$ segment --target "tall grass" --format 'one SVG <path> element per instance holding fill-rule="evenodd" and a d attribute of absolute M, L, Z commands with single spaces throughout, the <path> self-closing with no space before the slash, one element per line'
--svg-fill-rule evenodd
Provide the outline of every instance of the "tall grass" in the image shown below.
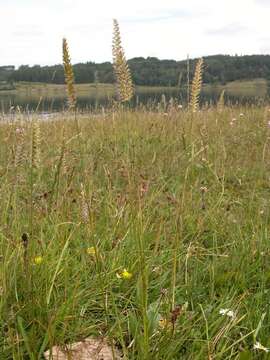
<path fill-rule="evenodd" d="M 125 102 L 130 100 L 134 94 L 134 90 L 132 82 L 131 74 L 127 63 L 121 41 L 120 31 L 118 22 L 115 18 L 113 21 L 113 44 L 112 48 L 113 60 L 113 65 L 116 83 L 116 91 L 117 99 L 121 102 Z"/>
<path fill-rule="evenodd" d="M 13 125 L 2 123 L 0 136 L 1 152 L 0 162 L 1 176 L 0 305 L 0 359 L 41 359 L 43 352 L 56 344 L 63 345 L 91 336 L 110 338 L 127 359 L 206 359 L 263 358 L 264 351 L 252 349 L 256 341 L 269 347 L 268 274 L 268 244 L 269 212 L 267 203 L 269 168 L 269 132 L 264 110 L 257 108 L 224 108 L 222 112 L 212 109 L 201 110 L 197 115 L 192 130 L 190 124 L 192 113 L 179 109 L 168 114 L 144 112 L 122 112 L 107 116 L 106 121 L 88 114 L 81 118 L 81 143 L 85 160 L 82 162 L 73 118 L 60 117 L 54 122 L 39 123 L 41 135 L 38 147 L 43 158 L 39 163 L 38 178 L 30 171 L 31 157 L 24 158 L 19 170 L 21 181 L 14 187 L 14 175 L 19 168 L 12 160 L 18 133 Z M 24 144 L 32 139 L 33 129 L 25 124 L 24 129 Z M 32 207 L 32 231 L 28 233 L 29 225 L 29 207 Z M 64 151 L 58 136 L 65 128 Z M 233 316 L 223 315 L 223 308 L 233 311 Z"/>
<path fill-rule="evenodd" d="M 202 85 L 203 65 L 203 58 L 199 59 L 196 65 L 193 79 L 191 88 L 190 103 L 191 110 L 195 113 L 198 109 L 199 105 L 199 101 L 201 90 Z"/>
<path fill-rule="evenodd" d="M 203 63 L 202 58 L 197 64 L 192 85 L 190 102 L 191 110 L 181 108 L 172 99 L 168 104 L 165 97 L 158 111 L 146 111 L 143 107 L 134 111 L 109 109 L 101 115 L 68 113 L 59 114 L 54 121 L 40 122 L 37 113 L 24 118 L 20 112 L 0 124 L 0 197 L 0 359 L 42 359 L 56 344 L 65 349 L 70 344 L 89 337 L 108 340 L 112 348 L 121 352 L 124 359 L 160 360 L 187 359 L 266 359 L 269 349 L 269 205 L 269 110 L 258 107 L 226 107 L 222 93 L 218 107 L 199 107 Z M 133 87 L 121 44 L 118 22 L 114 20 L 114 63 L 120 102 L 129 101 L 133 93 Z M 63 40 L 63 58 L 67 87 L 69 110 L 76 110 L 74 79 L 67 42 Z"/>
<path fill-rule="evenodd" d="M 69 52 L 68 44 L 66 39 L 64 37 L 62 46 L 63 52 L 63 62 L 65 78 L 66 85 L 67 89 L 68 105 L 69 110 L 74 110 L 76 106 L 76 97 L 74 85 L 74 75 Z"/>

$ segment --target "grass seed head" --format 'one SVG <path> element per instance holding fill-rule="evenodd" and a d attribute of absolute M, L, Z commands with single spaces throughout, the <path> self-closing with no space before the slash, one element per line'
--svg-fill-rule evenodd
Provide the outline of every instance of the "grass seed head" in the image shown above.
<path fill-rule="evenodd" d="M 74 85 L 74 75 L 70 57 L 69 52 L 68 44 L 66 39 L 64 37 L 63 42 L 63 64 L 64 68 L 65 80 L 67 88 L 68 104 L 68 109 L 70 110 L 74 110 L 76 106 L 76 97 Z"/>
<path fill-rule="evenodd" d="M 119 25 L 115 18 L 113 21 L 113 43 L 112 47 L 113 61 L 113 66 L 116 82 L 116 88 L 117 98 L 119 102 L 124 102 L 129 101 L 132 97 L 134 93 L 134 89 L 131 76 L 130 70 L 127 63 L 124 52 L 121 42 L 121 39 Z"/>
<path fill-rule="evenodd" d="M 192 111 L 193 112 L 197 112 L 199 106 L 199 102 L 202 84 L 203 64 L 203 58 L 199 59 L 196 65 L 193 79 L 191 89 L 191 97 L 190 104 Z"/>

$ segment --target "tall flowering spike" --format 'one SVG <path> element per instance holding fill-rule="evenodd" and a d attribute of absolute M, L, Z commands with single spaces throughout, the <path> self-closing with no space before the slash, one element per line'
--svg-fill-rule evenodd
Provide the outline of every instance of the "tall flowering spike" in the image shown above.
<path fill-rule="evenodd" d="M 191 92 L 191 96 L 190 105 L 193 112 L 196 112 L 198 108 L 200 95 L 202 84 L 203 64 L 203 60 L 202 58 L 198 60 L 198 61 L 195 68 L 195 72 L 192 83 Z"/>
<path fill-rule="evenodd" d="M 113 42 L 112 46 L 113 64 L 114 71 L 116 82 L 116 87 L 117 97 L 118 101 L 123 102 L 129 101 L 132 97 L 134 93 L 134 89 L 131 76 L 130 70 L 127 63 L 122 45 L 121 44 L 121 38 L 120 34 L 119 25 L 115 18 L 113 21 Z"/>
<path fill-rule="evenodd" d="M 15 160 L 14 164 L 16 168 L 20 168 L 22 165 L 26 157 L 25 150 L 25 129 L 21 124 L 19 128 L 18 126 L 15 131 L 16 137 L 16 145 L 15 156 Z"/>
<path fill-rule="evenodd" d="M 38 120 L 34 120 L 32 124 L 32 157 L 31 161 L 32 163 L 32 167 L 38 169 L 40 166 L 41 160 L 40 156 L 41 138 L 41 133 L 39 124 Z"/>
<path fill-rule="evenodd" d="M 74 86 L 74 76 L 73 69 L 71 63 L 68 46 L 67 40 L 63 37 L 63 62 L 65 78 L 66 86 L 67 86 L 68 106 L 69 110 L 74 110 L 76 106 L 76 96 Z"/>
<path fill-rule="evenodd" d="M 86 223 L 89 221 L 89 213 L 88 204 L 87 204 L 85 191 L 82 183 L 81 186 L 81 217 L 83 222 Z"/>
<path fill-rule="evenodd" d="M 219 99 L 217 103 L 217 108 L 219 112 L 222 112 L 224 108 L 225 103 L 224 102 L 225 89 L 224 91 L 223 89 L 220 95 Z"/>

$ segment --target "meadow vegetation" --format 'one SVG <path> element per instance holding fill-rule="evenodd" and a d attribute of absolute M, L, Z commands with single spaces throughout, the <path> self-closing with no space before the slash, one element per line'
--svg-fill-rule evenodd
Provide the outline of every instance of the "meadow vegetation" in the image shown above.
<path fill-rule="evenodd" d="M 188 108 L 173 102 L 164 102 L 154 111 L 143 109 L 129 109 L 127 103 L 133 91 L 125 58 L 121 52 L 121 76 L 117 77 L 118 90 L 124 89 L 114 106 L 100 114 L 77 114 L 76 109 L 76 96 L 67 45 L 64 40 L 64 58 L 68 87 L 69 109 L 50 121 L 41 121 L 38 114 L 25 114 L 18 111 L 10 117 L 3 116 L 0 126 L 1 227 L 0 240 L 0 359 L 43 359 L 44 352 L 56 345 L 63 346 L 91 336 L 108 339 L 113 349 L 119 349 L 125 359 L 165 360 L 190 359 L 267 359 L 270 344 L 269 331 L 270 252 L 269 240 L 270 110 L 266 107 L 231 107 L 224 105 L 224 92 L 216 107 L 200 106 L 199 98 L 202 81 L 202 61 L 198 61 L 191 89 L 191 100 Z M 128 80 L 128 88 L 122 88 Z"/>
<path fill-rule="evenodd" d="M 92 334 L 109 337 L 121 348 L 127 359 L 233 359 L 243 352 L 251 359 L 257 358 L 253 346 L 256 340 L 269 347 L 269 205 L 269 136 L 268 113 L 265 109 L 226 108 L 221 111 L 214 109 L 206 109 L 196 114 L 177 109 L 165 113 L 133 112 L 124 111 L 97 117 L 87 115 L 78 118 L 80 131 L 78 135 L 76 121 L 65 115 L 52 122 L 21 122 L 20 117 L 11 123 L 1 123 L 1 235 L 0 246 L 1 286 L 0 359 L 39 358 L 44 350 L 55 344 L 63 344 Z M 236 316 L 230 317 L 220 315 L 220 309 L 231 309 Z M 131 274 L 130 278 L 117 277 L 125 268 Z M 172 324 L 172 313 L 178 306 L 179 314 Z"/>

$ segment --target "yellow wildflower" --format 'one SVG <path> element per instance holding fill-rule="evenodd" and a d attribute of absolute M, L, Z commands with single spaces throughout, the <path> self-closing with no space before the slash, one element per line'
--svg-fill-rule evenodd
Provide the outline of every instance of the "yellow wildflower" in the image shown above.
<path fill-rule="evenodd" d="M 43 260 L 42 256 L 36 256 L 34 259 L 34 264 L 36 265 L 40 265 L 43 261 Z"/>
<path fill-rule="evenodd" d="M 165 329 L 172 326 L 171 320 L 170 322 L 168 319 L 164 318 L 160 318 L 158 322 L 158 324 L 161 329 Z"/>
<path fill-rule="evenodd" d="M 125 268 L 124 268 L 122 272 L 116 274 L 116 275 L 119 279 L 123 279 L 127 280 L 131 279 L 133 275 Z"/>
<path fill-rule="evenodd" d="M 93 246 L 89 247 L 87 249 L 87 254 L 90 255 L 95 255 L 96 253 L 95 247 Z"/>

